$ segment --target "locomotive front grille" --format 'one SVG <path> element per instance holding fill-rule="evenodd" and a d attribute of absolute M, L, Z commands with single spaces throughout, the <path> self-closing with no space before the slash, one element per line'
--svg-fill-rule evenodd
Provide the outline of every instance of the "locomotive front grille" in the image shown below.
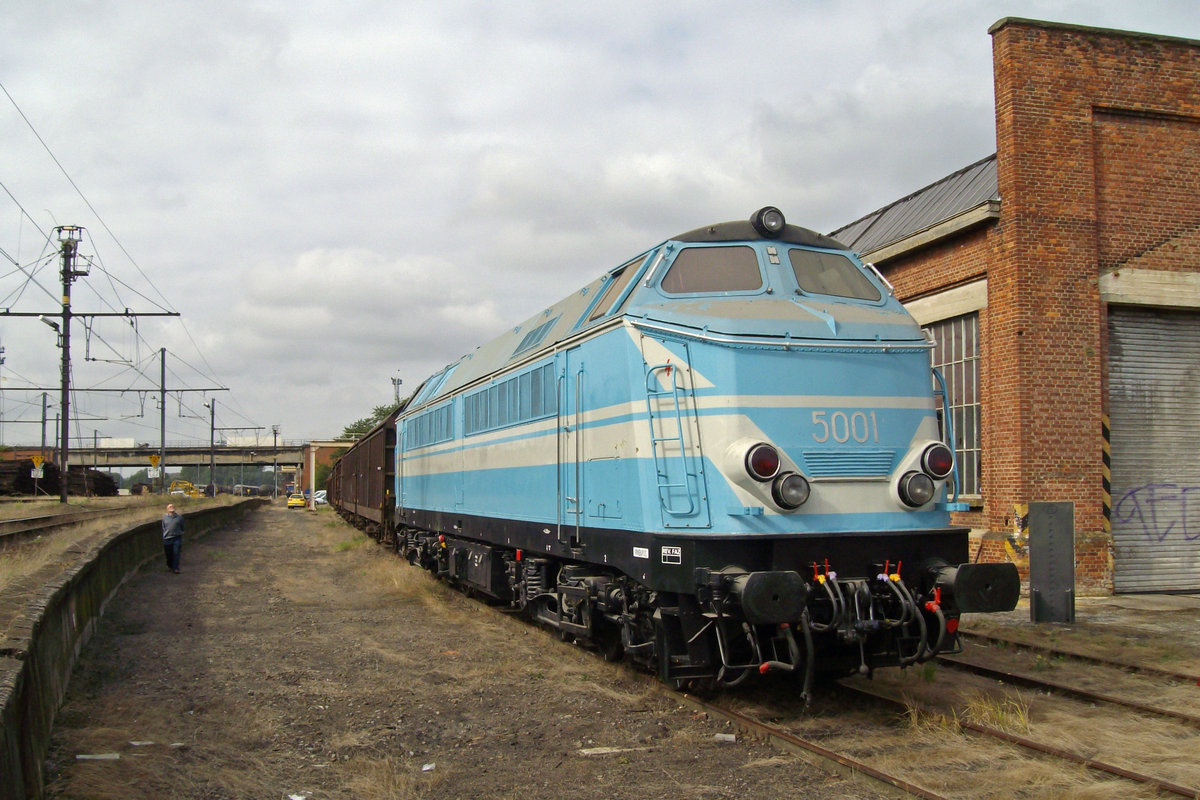
<path fill-rule="evenodd" d="M 893 450 L 841 450 L 837 451 L 819 450 L 802 452 L 806 475 L 811 478 L 828 478 L 843 477 L 866 478 L 887 477 L 891 472 L 896 462 L 897 452 Z"/>

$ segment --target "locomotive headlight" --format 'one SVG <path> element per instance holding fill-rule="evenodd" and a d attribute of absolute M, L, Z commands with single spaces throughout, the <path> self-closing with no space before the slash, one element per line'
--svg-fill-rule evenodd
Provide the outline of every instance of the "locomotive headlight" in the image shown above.
<path fill-rule="evenodd" d="M 905 505 L 916 508 L 924 505 L 933 499 L 935 488 L 933 479 L 922 472 L 911 471 L 904 474 L 900 479 L 898 487 L 898 493 L 900 498 Z"/>
<path fill-rule="evenodd" d="M 921 457 L 922 470 L 935 479 L 940 480 L 947 477 L 953 471 L 954 461 L 953 454 L 947 446 L 936 442 L 925 449 Z"/>
<path fill-rule="evenodd" d="M 780 468 L 780 456 L 778 451 L 771 445 L 764 443 L 758 443 L 749 448 L 745 457 L 745 466 L 749 475 L 756 480 L 762 482 L 770 480 L 776 476 Z"/>
<path fill-rule="evenodd" d="M 776 207 L 769 206 L 756 211 L 751 218 L 751 222 L 755 230 L 765 238 L 778 238 L 786 223 L 783 213 Z"/>
<path fill-rule="evenodd" d="M 810 493 L 810 484 L 804 477 L 796 473 L 788 473 L 780 474 L 772 484 L 772 498 L 778 506 L 787 510 L 793 510 L 799 507 L 809 499 Z"/>

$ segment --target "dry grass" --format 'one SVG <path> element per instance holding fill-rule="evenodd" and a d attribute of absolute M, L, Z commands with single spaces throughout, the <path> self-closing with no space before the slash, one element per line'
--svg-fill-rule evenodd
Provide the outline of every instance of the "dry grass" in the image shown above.
<path fill-rule="evenodd" d="M 957 733 L 961 730 L 959 721 L 995 728 L 1011 733 L 1027 734 L 1030 729 L 1030 715 L 1028 703 L 1019 696 L 991 694 L 983 691 L 976 691 L 965 698 L 962 709 L 948 714 L 925 706 L 918 700 L 908 697 L 904 698 L 906 709 L 902 716 L 907 728 L 914 733 L 935 738 Z"/>
<path fill-rule="evenodd" d="M 1085 723 L 1081 725 L 1077 712 L 1069 708 L 1048 707 L 1040 712 L 1032 727 L 1033 735 L 1079 754 L 1118 764 L 1127 768 L 1156 775 L 1186 786 L 1200 786 L 1200 765 L 1192 754 L 1200 751 L 1200 731 L 1168 720 L 1144 717 L 1133 719 L 1102 712 L 1089 716 Z"/>
<path fill-rule="evenodd" d="M 353 757 L 343 767 L 345 788 L 355 797 L 364 800 L 419 800 L 426 798 L 442 796 L 449 776 L 448 765 L 434 762 L 430 770 L 421 772 L 423 765 L 401 763 L 389 756 L 379 758 Z"/>
<path fill-rule="evenodd" d="M 554 634 L 523 619 L 486 606 L 482 601 L 468 597 L 438 580 L 426 570 L 413 566 L 390 550 L 379 546 L 372 540 L 331 514 L 332 522 L 326 524 L 333 550 L 358 561 L 362 573 L 392 602 L 415 603 L 434 611 L 445 622 L 462 629 L 465 636 L 493 640 L 495 657 L 485 662 L 459 662 L 455 652 L 442 653 L 439 668 L 453 674 L 462 695 L 469 695 L 490 684 L 498 673 L 526 674 L 532 686 L 540 685 L 547 677 L 545 664 L 531 663 L 501 643 L 517 638 L 536 637 L 544 640 L 540 647 L 552 654 L 554 676 L 559 682 L 558 691 L 586 693 L 619 703 L 648 707 L 661 701 L 652 676 L 631 675 L 624 665 L 606 663 L 596 654 L 570 643 L 561 642 Z"/>
<path fill-rule="evenodd" d="M 164 507 L 166 502 L 158 495 L 127 495 L 111 497 L 71 497 L 67 504 L 62 504 L 57 497 L 33 500 L 27 499 L 0 499 L 0 520 L 17 519 L 46 516 L 89 510 L 99 510 L 109 508 L 138 507 L 147 506 Z M 204 502 L 184 497 L 185 502 Z M 173 498 L 177 506 L 181 504 L 178 499 Z"/>
<path fill-rule="evenodd" d="M 23 513 L 11 514 L 7 518 L 21 518 L 109 508 L 128 509 L 123 513 L 113 514 L 94 521 L 80 523 L 30 539 L 0 546 L 0 599 L 24 580 L 33 576 L 47 576 L 56 565 L 60 570 L 70 567 L 74 559 L 68 552 L 75 546 L 160 517 L 165 506 L 163 498 L 155 496 L 138 497 L 90 498 L 65 505 L 54 501 L 37 501 L 19 504 Z M 214 499 L 171 498 L 182 511 L 208 506 L 228 504 L 236 499 L 223 496 Z M 2 511 L 12 512 L 12 504 L 6 504 Z"/>
<path fill-rule="evenodd" d="M 995 695 L 984 692 L 977 692 L 968 697 L 962 713 L 962 718 L 969 722 L 1002 730 L 1011 733 L 1028 733 L 1030 724 L 1028 703 L 1020 696 L 1004 695 Z"/>
<path fill-rule="evenodd" d="M 921 736 L 928 736 L 932 738 L 944 737 L 949 734 L 956 734 L 960 731 L 956 719 L 940 712 L 929 709 L 910 699 L 905 700 L 906 709 L 902 717 L 907 728 L 912 732 Z"/>
<path fill-rule="evenodd" d="M 1200 635 L 1195 624 L 1196 612 L 1160 612 L 1157 616 L 1162 629 L 1174 629 L 1174 636 L 1149 635 L 1134 622 L 1127 624 L 1116 621 L 1122 611 L 1101 609 L 1090 611 L 1087 620 L 1082 618 L 1068 629 L 1057 629 L 1044 626 L 1015 625 L 974 615 L 969 627 L 972 631 L 1013 640 L 1026 647 L 1057 648 L 1084 656 L 1104 659 L 1117 658 L 1128 662 L 1142 663 L 1185 672 L 1194 671 L 1200 664 L 1197 654 L 1200 650 Z M 1055 656 L 1034 656 L 1033 669 L 1040 671 L 1055 667 Z"/>

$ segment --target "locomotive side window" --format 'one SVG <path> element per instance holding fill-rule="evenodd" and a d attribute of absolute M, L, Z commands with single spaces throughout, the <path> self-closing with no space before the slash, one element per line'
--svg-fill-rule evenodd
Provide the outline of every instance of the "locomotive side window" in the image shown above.
<path fill-rule="evenodd" d="M 798 285 L 805 293 L 827 295 L 870 301 L 880 301 L 881 294 L 854 262 L 840 254 L 800 249 L 790 249 L 789 256 Z"/>
<path fill-rule="evenodd" d="M 605 289 L 588 318 L 589 323 L 605 315 L 639 271 L 648 256 L 632 261 L 614 271 L 611 276 Z"/>
<path fill-rule="evenodd" d="M 554 414 L 556 409 L 555 396 L 556 387 L 553 376 L 553 364 L 545 364 L 510 377 L 489 387 L 465 396 L 463 400 L 463 427 L 465 435 L 471 435 L 541 418 Z"/>
<path fill-rule="evenodd" d="M 683 249 L 676 258 L 662 280 L 660 285 L 663 292 L 675 294 L 714 293 L 756 291 L 764 286 L 757 255 L 751 247 L 743 246 L 726 247 L 692 247 Z"/>
<path fill-rule="evenodd" d="M 406 450 L 416 449 L 432 444 L 448 441 L 453 438 L 453 429 L 452 406 L 448 404 L 423 413 L 408 421 Z"/>

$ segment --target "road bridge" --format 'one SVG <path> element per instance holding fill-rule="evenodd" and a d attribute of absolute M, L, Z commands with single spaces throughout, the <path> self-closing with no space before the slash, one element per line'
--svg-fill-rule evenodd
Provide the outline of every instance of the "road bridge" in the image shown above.
<path fill-rule="evenodd" d="M 82 464 L 102 470 L 119 467 L 151 467 L 151 456 L 156 458 L 162 453 L 166 467 L 198 465 L 207 466 L 211 463 L 222 466 L 237 465 L 256 466 L 303 467 L 306 443 L 277 446 L 241 446 L 219 445 L 212 447 L 205 445 L 168 445 L 163 452 L 158 446 L 118 447 L 106 447 L 96 448 L 72 446 L 69 453 L 70 464 Z M 17 458 L 26 458 L 41 452 L 37 448 L 19 448 Z M 48 447 L 46 456 L 52 459 L 52 451 Z"/>

